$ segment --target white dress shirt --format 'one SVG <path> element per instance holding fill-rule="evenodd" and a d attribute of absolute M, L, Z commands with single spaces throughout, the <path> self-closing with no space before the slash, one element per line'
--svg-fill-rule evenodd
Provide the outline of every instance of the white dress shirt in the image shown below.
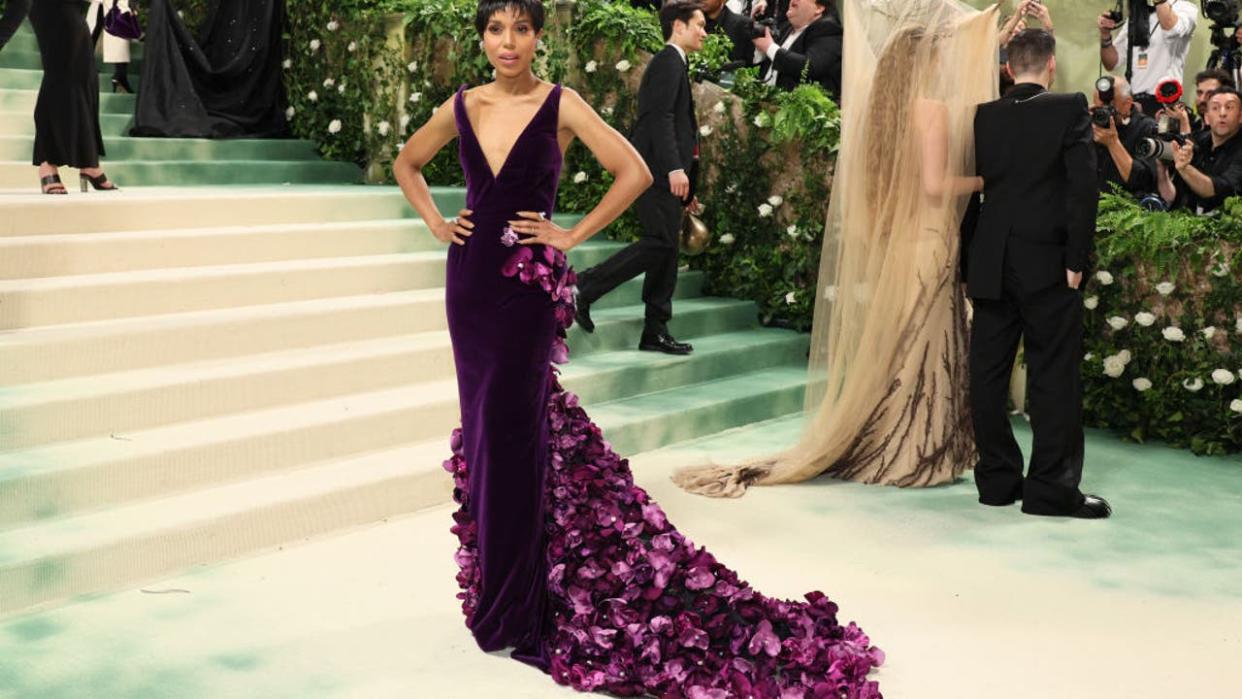
<path fill-rule="evenodd" d="M 1171 8 L 1178 17 L 1177 22 L 1171 30 L 1166 31 L 1160 26 L 1156 11 L 1151 12 L 1149 23 L 1150 44 L 1146 49 L 1136 48 L 1134 52 L 1132 92 L 1154 94 L 1157 84 L 1168 79 L 1183 80 L 1187 56 L 1197 21 L 1198 7 L 1187 0 L 1170 0 Z M 1119 59 L 1115 71 L 1125 71 L 1129 36 L 1128 38 L 1128 21 L 1121 24 L 1115 34 L 1114 43 Z"/>

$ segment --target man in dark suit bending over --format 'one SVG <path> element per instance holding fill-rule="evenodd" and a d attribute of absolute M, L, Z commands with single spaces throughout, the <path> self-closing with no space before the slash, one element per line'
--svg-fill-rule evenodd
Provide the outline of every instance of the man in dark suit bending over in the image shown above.
<path fill-rule="evenodd" d="M 655 181 L 634 205 L 644 231 L 640 240 L 578 276 L 577 323 L 588 333 L 595 328 L 590 315 L 591 304 L 624 282 L 644 272 L 642 297 L 646 307 L 644 329 L 638 349 L 673 354 L 691 354 L 692 346 L 675 340 L 669 333 L 667 325 L 672 316 L 672 299 L 676 286 L 680 228 L 684 208 L 693 202 L 698 155 L 698 133 L 689 79 L 687 54 L 701 50 L 706 35 L 705 17 L 700 5 L 688 0 L 670 0 L 660 10 L 660 22 L 667 45 L 651 59 L 640 84 L 636 120 L 629 139 L 645 161 Z"/>
<path fill-rule="evenodd" d="M 1081 94 L 1064 95 L 1047 92 L 1056 74 L 1055 39 L 1043 29 L 1027 29 L 1008 44 L 1008 65 L 1016 84 L 1002 99 L 980 106 L 974 121 L 977 171 L 985 183 L 981 207 L 976 199 L 963 225 L 963 274 L 974 308 L 970 353 L 971 408 L 979 458 L 974 475 L 981 503 L 1000 507 L 1022 500 L 1022 512 L 1037 515 L 1103 518 L 1112 513 L 1105 500 L 1079 491 L 1083 462 L 1082 395 L 1080 369 L 1083 353 L 1083 279 L 1092 251 L 1097 206 L 1095 154 L 1086 98 Z M 1008 421 L 1006 406 L 1009 382 L 1019 340 L 1023 338 L 1028 370 L 1031 424 L 1035 436 L 1028 473 L 1023 477 L 1023 458 Z"/>

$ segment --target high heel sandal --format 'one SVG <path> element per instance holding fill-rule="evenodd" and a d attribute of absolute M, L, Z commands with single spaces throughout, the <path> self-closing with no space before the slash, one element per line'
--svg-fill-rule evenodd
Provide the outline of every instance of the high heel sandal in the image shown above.
<path fill-rule="evenodd" d="M 83 193 L 89 192 L 91 187 L 98 191 L 119 191 L 119 187 L 109 181 L 106 174 L 101 172 L 99 176 L 93 177 L 84 173 L 80 173 L 80 186 Z"/>
<path fill-rule="evenodd" d="M 51 175 L 40 177 L 41 192 L 46 195 L 67 195 L 67 190 L 63 184 L 58 174 Z"/>
<path fill-rule="evenodd" d="M 133 89 L 125 78 L 117 78 L 113 77 L 111 81 L 113 93 L 130 94 L 134 93 Z"/>

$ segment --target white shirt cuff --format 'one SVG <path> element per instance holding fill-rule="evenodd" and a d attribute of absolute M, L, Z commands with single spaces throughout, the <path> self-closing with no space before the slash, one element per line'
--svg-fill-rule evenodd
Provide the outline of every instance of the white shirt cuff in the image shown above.
<path fill-rule="evenodd" d="M 768 59 L 774 62 L 778 52 L 781 47 L 774 42 L 768 46 L 768 48 L 765 53 Z"/>

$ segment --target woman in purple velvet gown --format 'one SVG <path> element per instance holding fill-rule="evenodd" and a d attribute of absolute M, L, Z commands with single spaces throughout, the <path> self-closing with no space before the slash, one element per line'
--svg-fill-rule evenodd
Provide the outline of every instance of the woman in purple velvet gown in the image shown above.
<path fill-rule="evenodd" d="M 452 457 L 444 464 L 455 480 L 458 579 L 467 625 L 483 651 L 513 648 L 513 656 L 580 690 L 665 697 L 879 698 L 878 686 L 866 676 L 884 658 L 857 626 L 838 624 L 835 605 L 819 592 L 795 602 L 764 597 L 675 529 L 645 491 L 635 485 L 627 462 L 614 453 L 573 395 L 561 389 L 552 364 L 566 361 L 565 331 L 573 321 L 574 276 L 564 253 L 605 227 L 649 186 L 652 178 L 636 151 L 572 90 L 542 82 L 530 71 L 544 16 L 539 0 L 481 0 L 476 24 L 497 77 L 493 83 L 456 92 L 407 143 L 394 168 L 403 191 L 439 240 L 450 244 L 447 265 L 447 315 L 456 364 L 462 425 L 452 436 Z M 581 139 L 616 180 L 598 206 L 568 231 L 551 222 L 564 150 L 574 138 Z M 420 169 L 455 137 L 467 185 L 467 207 L 447 221 L 438 211 Z"/>

